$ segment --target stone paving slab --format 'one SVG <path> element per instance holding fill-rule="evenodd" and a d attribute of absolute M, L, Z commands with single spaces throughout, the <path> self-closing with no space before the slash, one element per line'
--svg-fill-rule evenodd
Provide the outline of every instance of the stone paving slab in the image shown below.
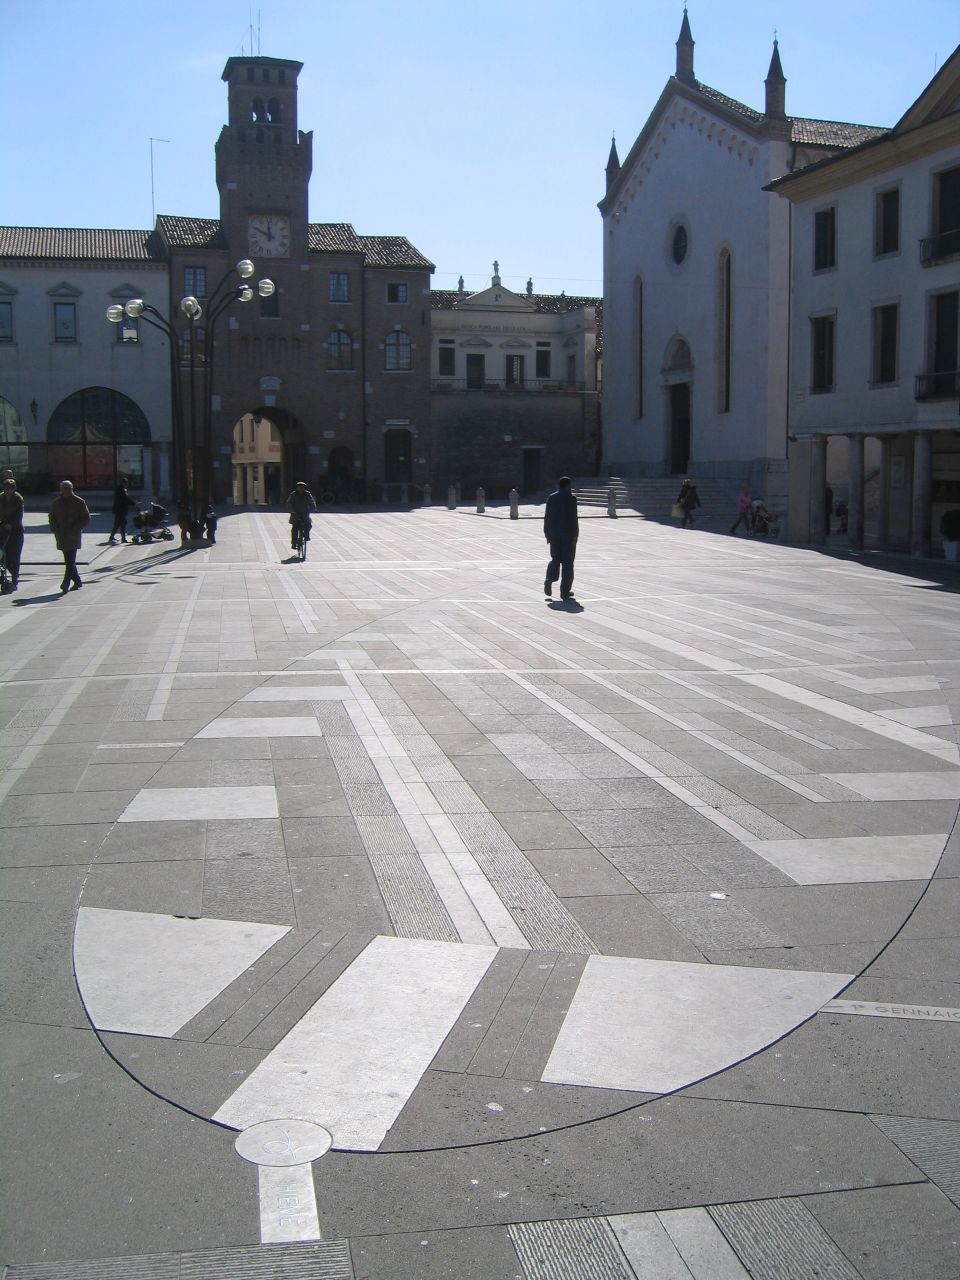
<path fill-rule="evenodd" d="M 2 1123 L 11 1172 L 0 1257 L 11 1277 L 330 1276 L 669 1279 L 667 1256 L 697 1280 L 814 1276 L 956 1280 L 960 1213 L 954 1202 L 957 1022 L 922 1012 L 960 1007 L 956 932 L 960 595 L 946 569 L 941 591 L 919 592 L 907 561 L 851 560 L 636 522 L 591 521 L 580 541 L 576 611 L 548 607 L 540 592 L 544 554 L 537 521 L 490 521 L 438 510 L 322 514 L 308 565 L 285 566 L 282 515 L 260 511 L 225 515 L 216 546 L 171 553 L 90 543 L 90 590 L 60 599 L 41 554 L 0 612 L 2 1010 L 12 1100 Z M 245 1114 L 275 1126 L 262 1151 L 291 1160 L 290 1099 L 322 1099 L 332 1080 L 346 1099 L 362 1078 L 364 1094 L 392 1100 L 352 1133 L 331 1119 L 333 1149 L 311 1166 L 322 1243 L 302 1243 L 305 1180 L 279 1215 L 268 1199 L 285 1175 L 262 1175 L 233 1152 L 234 1131 L 213 1120 L 242 1084 Z M 91 969 L 74 950 L 79 909 L 104 953 L 154 920 L 152 950 Z M 238 943 L 224 968 L 176 950 L 192 919 Z M 438 1017 L 446 955 L 491 958 Z M 176 1025 L 110 1025 L 160 1007 L 184 1010 Z M 359 1049 L 376 1013 L 391 1042 Z M 362 957 L 394 949 L 404 964 L 369 967 Z M 265 1245 L 286 1216 L 287 1243 Z M 870 1016 L 894 1004 L 916 1015 Z M 684 973 L 685 988 L 652 975 Z M 37 548 L 50 539 L 32 516 Z M 748 1012 L 762 989 L 767 1012 Z"/>

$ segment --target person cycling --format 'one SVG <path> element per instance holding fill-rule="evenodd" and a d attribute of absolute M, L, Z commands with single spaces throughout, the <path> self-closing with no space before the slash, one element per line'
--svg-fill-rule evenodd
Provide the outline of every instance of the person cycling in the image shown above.
<path fill-rule="evenodd" d="M 310 512 L 317 509 L 315 499 L 303 481 L 298 481 L 294 489 L 288 496 L 286 500 L 286 506 L 290 514 L 289 520 L 291 527 L 291 547 L 296 550 L 298 529 L 303 527 L 305 536 L 305 540 L 309 541 L 311 527 Z"/>

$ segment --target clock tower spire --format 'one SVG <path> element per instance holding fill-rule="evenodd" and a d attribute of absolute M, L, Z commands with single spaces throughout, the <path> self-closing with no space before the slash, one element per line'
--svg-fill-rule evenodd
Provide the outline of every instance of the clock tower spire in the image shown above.
<path fill-rule="evenodd" d="M 229 58 L 221 77 L 228 85 L 228 122 L 222 129 L 216 145 L 216 170 L 222 230 L 231 254 L 262 260 L 304 256 L 307 247 L 308 185 L 312 169 L 312 134 L 297 129 L 297 81 L 302 62 L 254 56 Z"/>

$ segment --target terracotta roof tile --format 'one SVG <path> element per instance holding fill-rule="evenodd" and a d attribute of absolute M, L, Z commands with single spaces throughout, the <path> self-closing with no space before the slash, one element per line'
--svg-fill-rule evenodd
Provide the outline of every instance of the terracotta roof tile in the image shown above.
<path fill-rule="evenodd" d="M 366 255 L 366 262 L 371 266 L 416 268 L 434 270 L 434 264 L 420 253 L 404 236 L 360 236 L 360 240 Z"/>
<path fill-rule="evenodd" d="M 791 141 L 800 144 L 836 147 L 853 147 L 889 132 L 886 128 L 815 119 L 791 117 Z"/>
<path fill-rule="evenodd" d="M 707 85 L 697 81 L 695 86 L 705 97 L 742 115 L 754 123 L 760 123 L 764 116 L 759 112 Z"/>
<path fill-rule="evenodd" d="M 360 241 L 351 225 L 347 223 L 310 223 L 308 227 L 308 251 L 312 253 L 331 252 L 340 252 L 359 253 L 363 251 Z"/>
<path fill-rule="evenodd" d="M 160 215 L 157 220 L 158 230 L 166 243 L 175 248 L 224 248 L 220 230 L 220 223 L 218 219 L 201 218 L 170 215 Z"/>
<path fill-rule="evenodd" d="M 151 243 L 152 233 L 148 231 L 92 228 L 28 227 L 2 226 L 0 230 L 0 257 L 54 259 L 148 261 L 162 259 L 159 247 Z"/>

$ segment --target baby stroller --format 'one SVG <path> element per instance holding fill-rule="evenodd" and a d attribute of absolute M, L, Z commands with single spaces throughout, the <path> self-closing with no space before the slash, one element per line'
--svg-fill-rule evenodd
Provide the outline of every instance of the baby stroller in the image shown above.
<path fill-rule="evenodd" d="M 779 534 L 779 522 L 768 510 L 762 501 L 758 501 L 753 504 L 753 519 L 752 532 L 754 537 L 771 537 L 776 538 Z"/>
<path fill-rule="evenodd" d="M 167 526 L 168 512 L 163 506 L 155 502 L 151 502 L 148 507 L 136 514 L 133 518 L 133 524 L 137 531 L 132 535 L 131 542 L 136 543 L 146 543 L 156 540 L 173 540 L 174 536 Z"/>

